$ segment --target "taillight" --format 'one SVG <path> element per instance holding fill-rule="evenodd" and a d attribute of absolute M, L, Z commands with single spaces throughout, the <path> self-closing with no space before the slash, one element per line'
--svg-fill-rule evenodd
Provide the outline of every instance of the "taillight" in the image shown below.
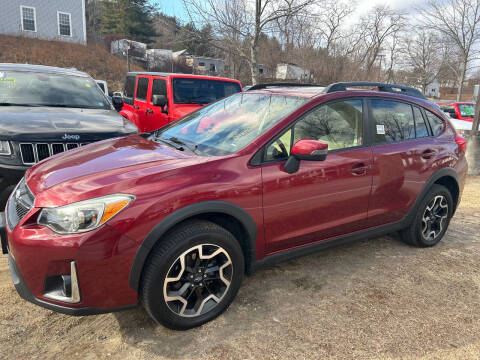
<path fill-rule="evenodd" d="M 463 151 L 464 152 L 466 152 L 466 147 L 467 143 L 465 138 L 464 137 L 460 135 L 456 135 L 455 138 L 455 140 L 458 145 Z"/>

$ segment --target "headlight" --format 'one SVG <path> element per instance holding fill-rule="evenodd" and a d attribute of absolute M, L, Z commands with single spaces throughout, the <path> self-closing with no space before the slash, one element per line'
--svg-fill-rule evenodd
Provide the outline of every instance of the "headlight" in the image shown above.
<path fill-rule="evenodd" d="M 8 141 L 0 141 L 0 155 L 11 155 L 11 150 L 10 145 Z"/>
<path fill-rule="evenodd" d="M 61 234 L 70 234 L 86 232 L 93 230 L 105 223 L 128 206 L 134 199 L 133 195 L 116 194 L 103 197 L 96 198 L 67 205 L 55 208 L 43 208 L 38 218 L 37 223 L 48 227 L 54 231 Z"/>

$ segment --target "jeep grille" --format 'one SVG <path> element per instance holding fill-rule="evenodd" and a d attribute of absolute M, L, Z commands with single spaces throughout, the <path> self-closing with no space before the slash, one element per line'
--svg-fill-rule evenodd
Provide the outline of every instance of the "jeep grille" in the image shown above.
<path fill-rule="evenodd" d="M 19 145 L 23 164 L 27 165 L 31 165 L 43 160 L 53 155 L 69 150 L 74 149 L 80 146 L 86 145 L 88 143 L 20 143 Z"/>

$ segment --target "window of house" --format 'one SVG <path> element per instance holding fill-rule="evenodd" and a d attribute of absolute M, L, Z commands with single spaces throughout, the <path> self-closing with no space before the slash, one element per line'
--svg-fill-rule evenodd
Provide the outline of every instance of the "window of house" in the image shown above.
<path fill-rule="evenodd" d="M 36 8 L 32 7 L 21 6 L 22 25 L 22 29 L 25 31 L 31 31 L 36 32 L 36 14 L 35 9 Z"/>
<path fill-rule="evenodd" d="M 444 121 L 440 118 L 429 111 L 425 111 L 428 121 L 429 122 L 434 136 L 436 136 L 440 134 L 443 130 L 444 126 Z"/>
<path fill-rule="evenodd" d="M 199 62 L 198 66 L 200 66 L 204 67 L 205 65 L 205 63 L 203 62 Z"/>
<path fill-rule="evenodd" d="M 213 64 L 210 64 L 210 70 L 211 72 L 215 72 L 216 70 L 215 64 L 211 63 Z"/>
<path fill-rule="evenodd" d="M 263 68 L 259 68 L 259 73 L 262 74 L 264 73 L 264 69 Z"/>
<path fill-rule="evenodd" d="M 415 138 L 415 125 L 411 106 L 405 103 L 395 101 L 380 99 L 372 99 L 371 102 L 373 116 L 375 124 L 375 134 L 377 143 L 388 142 L 388 143 L 406 140 Z"/>
<path fill-rule="evenodd" d="M 72 36 L 71 25 L 71 13 L 57 12 L 58 20 L 58 34 L 62 36 Z"/>
<path fill-rule="evenodd" d="M 144 77 L 142 77 L 138 79 L 136 96 L 136 100 L 145 101 L 147 97 L 149 79 Z"/>

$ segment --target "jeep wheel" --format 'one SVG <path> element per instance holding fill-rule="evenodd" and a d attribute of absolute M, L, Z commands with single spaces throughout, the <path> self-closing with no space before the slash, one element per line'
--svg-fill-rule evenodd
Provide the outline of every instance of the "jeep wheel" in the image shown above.
<path fill-rule="evenodd" d="M 189 221 L 167 234 L 150 256 L 145 268 L 141 288 L 141 301 L 152 318 L 163 325 L 172 329 L 183 330 L 198 326 L 211 320 L 225 311 L 236 295 L 241 284 L 244 270 L 244 260 L 242 251 L 237 241 L 232 234 L 225 229 L 213 223 L 206 221 Z"/>
<path fill-rule="evenodd" d="M 453 199 L 448 189 L 443 186 L 435 184 L 422 200 L 412 223 L 409 227 L 401 231 L 402 240 L 407 243 L 415 246 L 424 247 L 432 246 L 438 243 L 443 237 L 447 229 L 453 213 Z"/>

